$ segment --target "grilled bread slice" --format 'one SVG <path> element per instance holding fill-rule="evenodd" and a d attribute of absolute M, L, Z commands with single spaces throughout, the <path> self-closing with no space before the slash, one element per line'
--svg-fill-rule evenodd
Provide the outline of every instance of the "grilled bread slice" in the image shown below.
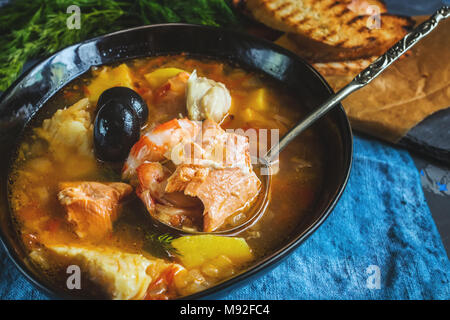
<path fill-rule="evenodd" d="M 372 52 L 365 47 L 355 48 L 352 49 L 330 46 L 323 43 L 301 35 L 286 33 L 276 40 L 275 43 L 295 53 L 301 57 L 312 63 L 319 62 L 329 62 L 344 61 L 358 59 L 364 59 L 373 56 Z"/>
<path fill-rule="evenodd" d="M 275 29 L 290 33 L 292 38 L 298 43 L 300 47 L 305 46 L 307 51 L 313 51 L 318 62 L 324 61 L 343 60 L 367 57 L 381 54 L 405 35 L 407 30 L 413 25 L 413 21 L 409 18 L 390 15 L 386 13 L 384 5 L 379 1 L 365 1 L 369 4 L 379 6 L 381 28 L 369 28 L 374 19 L 367 15 L 361 15 L 362 11 L 361 6 L 355 4 L 355 0 L 253 0 L 246 0 L 246 7 L 255 19 Z"/>

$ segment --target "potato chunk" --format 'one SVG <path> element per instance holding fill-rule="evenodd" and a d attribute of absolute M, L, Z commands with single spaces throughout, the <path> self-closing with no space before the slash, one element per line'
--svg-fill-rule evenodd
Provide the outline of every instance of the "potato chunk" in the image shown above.
<path fill-rule="evenodd" d="M 161 68 L 154 71 L 150 73 L 145 74 L 144 76 L 145 78 L 153 89 L 155 89 L 159 87 L 166 82 L 171 78 L 174 77 L 180 73 L 185 71 L 181 69 L 170 67 L 172 68 Z"/>
<path fill-rule="evenodd" d="M 90 101 L 97 101 L 100 95 L 107 89 L 118 86 L 127 87 L 131 89 L 134 89 L 130 68 L 126 64 L 122 64 L 115 68 L 103 67 L 99 73 L 91 82 L 87 87 Z"/>
<path fill-rule="evenodd" d="M 253 255 L 249 246 L 243 238 L 217 236 L 211 235 L 201 235 L 197 236 L 187 236 L 176 239 L 172 241 L 172 245 L 179 253 L 179 259 L 185 267 L 189 269 L 199 267 L 209 262 L 215 261 L 218 257 L 223 256 L 228 258 L 236 265 L 240 265 L 250 261 L 253 259 Z"/>

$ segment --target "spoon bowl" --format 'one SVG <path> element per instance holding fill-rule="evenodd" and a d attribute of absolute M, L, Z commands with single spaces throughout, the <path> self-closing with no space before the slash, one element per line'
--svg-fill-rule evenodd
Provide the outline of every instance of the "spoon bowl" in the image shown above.
<path fill-rule="evenodd" d="M 261 181 L 261 186 L 259 191 L 255 198 L 250 201 L 246 206 L 231 217 L 232 220 L 240 212 L 245 211 L 245 219 L 240 219 L 235 223 L 230 223 L 216 231 L 208 232 L 199 231 L 192 228 L 178 228 L 167 223 L 150 214 L 148 214 L 154 225 L 158 228 L 162 228 L 166 231 L 181 235 L 190 235 L 211 234 L 225 236 L 235 236 L 245 231 L 255 225 L 265 213 L 270 201 L 272 178 L 272 168 L 266 160 L 262 158 L 253 158 L 252 160 L 254 164 L 253 169 Z"/>

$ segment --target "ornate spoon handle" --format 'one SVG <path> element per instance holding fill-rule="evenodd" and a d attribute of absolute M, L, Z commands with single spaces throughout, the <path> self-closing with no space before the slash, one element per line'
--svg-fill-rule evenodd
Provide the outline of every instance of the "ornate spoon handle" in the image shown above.
<path fill-rule="evenodd" d="M 276 158 L 278 154 L 282 150 L 298 135 L 329 111 L 336 105 L 352 93 L 368 84 L 380 74 L 395 61 L 418 42 L 436 28 L 440 21 L 445 19 L 450 16 L 450 6 L 443 6 L 437 11 L 427 20 L 418 26 L 365 69 L 361 72 L 348 84 L 322 104 L 321 106 L 311 113 L 303 120 L 302 120 L 283 137 L 277 145 L 273 146 L 267 154 L 265 158 L 269 163 L 273 162 Z"/>
<path fill-rule="evenodd" d="M 440 21 L 446 18 L 450 15 L 450 6 L 444 6 L 436 12 L 427 20 L 418 26 L 399 41 L 385 53 L 355 77 L 352 83 L 364 86 L 369 83 L 401 56 L 423 38 L 436 28 Z"/>

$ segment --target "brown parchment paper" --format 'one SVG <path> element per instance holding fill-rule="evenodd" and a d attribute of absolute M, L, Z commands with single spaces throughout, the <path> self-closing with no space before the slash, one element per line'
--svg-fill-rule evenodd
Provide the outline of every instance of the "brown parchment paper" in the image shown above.
<path fill-rule="evenodd" d="M 437 111 L 450 106 L 450 21 L 444 21 L 439 27 L 412 48 L 409 55 L 397 61 L 374 81 L 367 86 L 354 93 L 343 101 L 343 105 L 350 119 L 353 129 L 363 132 L 394 143 L 401 139 L 411 128 L 428 116 Z M 339 89 L 352 80 L 357 73 L 353 70 L 347 74 L 332 74 L 328 73 L 323 75 L 335 90 Z M 414 19 L 418 22 L 424 21 L 424 16 Z"/>

